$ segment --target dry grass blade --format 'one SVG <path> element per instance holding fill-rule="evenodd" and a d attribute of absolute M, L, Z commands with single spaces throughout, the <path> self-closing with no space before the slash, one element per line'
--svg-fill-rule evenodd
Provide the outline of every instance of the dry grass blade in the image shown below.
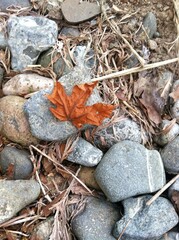
<path fill-rule="evenodd" d="M 29 147 L 31 147 L 41 154 L 48 159 L 54 163 L 59 166 L 74 178 L 87 190 L 91 195 L 92 193 L 92 191 L 79 179 L 71 172 L 64 166 L 53 159 L 44 153 L 36 147 L 32 145 Z"/>
<path fill-rule="evenodd" d="M 173 63 L 177 62 L 179 59 L 179 58 L 172 58 L 174 59 L 170 59 L 159 62 L 154 63 L 150 64 L 145 64 L 144 67 L 136 67 L 128 69 L 127 69 L 113 73 L 99 77 L 93 78 L 92 81 L 101 81 L 114 78 L 120 77 L 132 74 L 132 73 L 136 73 L 151 69 L 156 68 L 167 65 Z"/>
<path fill-rule="evenodd" d="M 176 24 L 177 34 L 177 38 L 175 42 L 176 43 L 177 57 L 179 57 L 179 0 L 173 0 L 174 7 L 175 11 L 174 19 Z"/>
<path fill-rule="evenodd" d="M 102 0 L 101 2 L 101 6 L 102 12 L 105 18 L 111 27 L 114 31 L 124 42 L 129 48 L 134 55 L 136 56 L 139 61 L 142 67 L 143 65 L 144 67 L 145 61 L 136 51 L 122 34 L 119 28 L 118 27 L 115 23 L 115 22 L 110 21 L 106 13 L 104 5 L 104 1 Z"/>
<path fill-rule="evenodd" d="M 178 174 L 173 178 L 160 190 L 148 201 L 147 201 L 146 205 L 149 206 L 161 195 L 164 191 L 168 188 L 179 178 L 179 174 Z"/>

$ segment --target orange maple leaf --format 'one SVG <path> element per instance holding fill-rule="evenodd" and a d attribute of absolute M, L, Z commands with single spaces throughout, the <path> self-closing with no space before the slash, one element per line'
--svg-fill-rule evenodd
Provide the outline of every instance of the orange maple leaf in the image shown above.
<path fill-rule="evenodd" d="M 57 107 L 55 108 L 50 107 L 50 110 L 56 118 L 57 118 L 62 121 L 71 121 L 73 125 L 77 127 L 77 128 L 81 128 L 84 124 L 90 124 L 98 126 L 101 124 L 104 119 L 110 117 L 111 114 L 115 107 L 115 106 L 107 104 L 99 103 L 97 103 L 91 106 L 87 106 L 85 105 L 87 100 L 91 94 L 94 88 L 97 84 L 97 82 L 91 83 L 87 83 L 79 85 L 74 86 L 73 90 L 71 95 L 67 95 L 61 83 L 57 82 L 56 82 L 55 86 L 52 93 L 53 94 L 47 95 L 47 98 Z"/>

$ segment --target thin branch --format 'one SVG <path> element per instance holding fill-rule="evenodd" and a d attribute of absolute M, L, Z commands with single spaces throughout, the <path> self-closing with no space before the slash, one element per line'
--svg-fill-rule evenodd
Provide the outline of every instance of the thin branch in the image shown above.
<path fill-rule="evenodd" d="M 136 73 L 151 69 L 167 65 L 173 63 L 177 62 L 179 59 L 179 58 L 172 58 L 174 59 L 170 59 L 162 61 L 155 63 L 147 64 L 143 66 L 145 67 L 141 67 L 141 66 L 128 69 L 127 69 L 113 73 L 99 77 L 93 78 L 92 81 L 99 81 L 115 78 L 123 76 L 129 75 L 133 73 Z"/>

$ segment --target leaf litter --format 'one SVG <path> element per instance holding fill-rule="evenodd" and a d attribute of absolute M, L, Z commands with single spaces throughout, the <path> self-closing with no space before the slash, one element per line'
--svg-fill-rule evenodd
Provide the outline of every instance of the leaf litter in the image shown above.
<path fill-rule="evenodd" d="M 67 55 L 71 55 L 71 60 L 75 64 L 73 55 L 76 45 L 82 44 L 88 45 L 88 49 L 92 46 L 95 51 L 95 56 L 97 63 L 94 69 L 94 81 L 99 81 L 99 88 L 105 103 L 115 105 L 116 109 L 110 121 L 99 126 L 91 131 L 86 131 L 85 133 L 88 139 L 92 141 L 92 135 L 96 131 L 103 128 L 107 125 L 119 120 L 121 118 L 130 117 L 140 125 L 143 139 L 143 143 L 149 147 L 153 148 L 152 141 L 153 136 L 161 131 L 159 124 L 165 115 L 172 122 L 163 131 L 168 132 L 174 122 L 165 108 L 168 103 L 168 96 L 170 87 L 170 83 L 161 90 L 157 85 L 157 75 L 160 69 L 147 71 L 147 69 L 157 68 L 169 64 L 168 68 L 178 77 L 178 71 L 176 63 L 175 44 L 178 46 L 178 27 L 176 32 L 173 27 L 174 23 L 172 17 L 164 22 L 161 14 L 164 12 L 157 9 L 153 9 L 158 16 L 159 24 L 161 31 L 161 37 L 155 40 L 158 46 L 157 51 L 151 51 L 145 37 L 140 37 L 136 34 L 142 26 L 142 19 L 145 14 L 151 10 L 152 2 L 149 7 L 147 1 L 135 1 L 135 4 L 129 4 L 128 1 L 121 1 L 123 6 L 117 1 L 108 0 L 104 3 L 103 14 L 95 18 L 94 22 L 86 22 L 79 24 L 80 36 L 69 38 L 59 36 L 59 41 L 62 41 L 64 48 L 60 53 L 66 63 L 68 63 Z M 43 142 L 39 145 L 30 147 L 32 164 L 34 164 L 34 171 L 33 176 L 39 183 L 41 187 L 42 193 L 38 200 L 21 211 L 18 216 L 0 225 L 0 236 L 2 240 L 9 239 L 9 240 L 18 239 L 31 239 L 31 234 L 35 226 L 48 216 L 54 216 L 54 222 L 50 240 L 60 239 L 67 240 L 75 239 L 71 232 L 70 226 L 70 222 L 72 218 L 82 211 L 85 205 L 85 197 L 89 195 L 96 195 L 97 191 L 89 189 L 78 177 L 79 166 L 65 161 L 68 155 L 73 150 L 77 137 L 70 138 L 65 142 L 55 142 L 49 143 Z M 37 14 L 31 9 L 11 7 L 7 13 L 0 12 L 0 21 L 5 30 L 5 24 L 10 15 L 14 14 L 18 16 Z M 52 62 L 46 69 L 39 66 L 30 66 L 23 72 L 35 72 L 41 75 L 50 77 L 56 82 L 56 76 L 53 70 L 53 63 L 57 60 L 52 58 Z M 6 71 L 5 78 L 7 80 L 18 73 L 10 70 L 10 53 L 7 49 L 0 53 L 0 58 L 1 64 Z M 126 61 L 130 58 L 133 53 L 136 56 L 140 65 L 130 69 L 126 69 Z M 178 89 L 169 94 L 174 100 L 178 100 Z M 139 23 L 136 28 L 131 25 L 131 20 L 133 16 Z M 177 2 L 173 0 L 167 4 L 170 11 Z M 1 148 L 8 144 L 8 140 L 1 138 Z M 13 172 L 13 166 L 9 166 L 8 174 L 11 179 Z M 178 196 L 173 196 L 174 202 L 178 205 Z M 45 9 L 40 9 L 42 16 L 46 14 Z M 175 15 L 176 24 L 178 19 L 176 10 Z M 79 123 L 74 123 L 79 127 Z M 170 12 L 165 13 L 169 16 Z"/>

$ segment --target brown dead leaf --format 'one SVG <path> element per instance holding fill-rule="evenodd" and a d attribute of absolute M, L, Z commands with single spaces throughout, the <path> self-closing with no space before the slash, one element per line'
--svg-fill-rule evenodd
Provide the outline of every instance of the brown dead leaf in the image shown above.
<path fill-rule="evenodd" d="M 101 125 L 102 121 L 106 118 L 110 117 L 111 114 L 115 107 L 112 105 L 100 103 L 97 103 L 91 106 L 85 106 L 87 100 L 91 94 L 94 88 L 97 84 L 97 82 L 85 84 L 77 85 L 73 88 L 72 94 L 69 97 L 66 93 L 62 85 L 58 82 L 56 82 L 56 84 L 52 93 L 52 94 L 47 96 L 47 98 L 57 107 L 55 108 L 50 108 L 50 110 L 53 114 L 57 118 L 62 121 L 71 121 L 73 125 L 77 127 L 77 128 L 81 128 L 84 124 L 90 124 L 98 126 Z"/>
<path fill-rule="evenodd" d="M 175 103 L 179 98 L 179 85 L 174 89 L 175 90 L 168 95 L 173 98 Z"/>

